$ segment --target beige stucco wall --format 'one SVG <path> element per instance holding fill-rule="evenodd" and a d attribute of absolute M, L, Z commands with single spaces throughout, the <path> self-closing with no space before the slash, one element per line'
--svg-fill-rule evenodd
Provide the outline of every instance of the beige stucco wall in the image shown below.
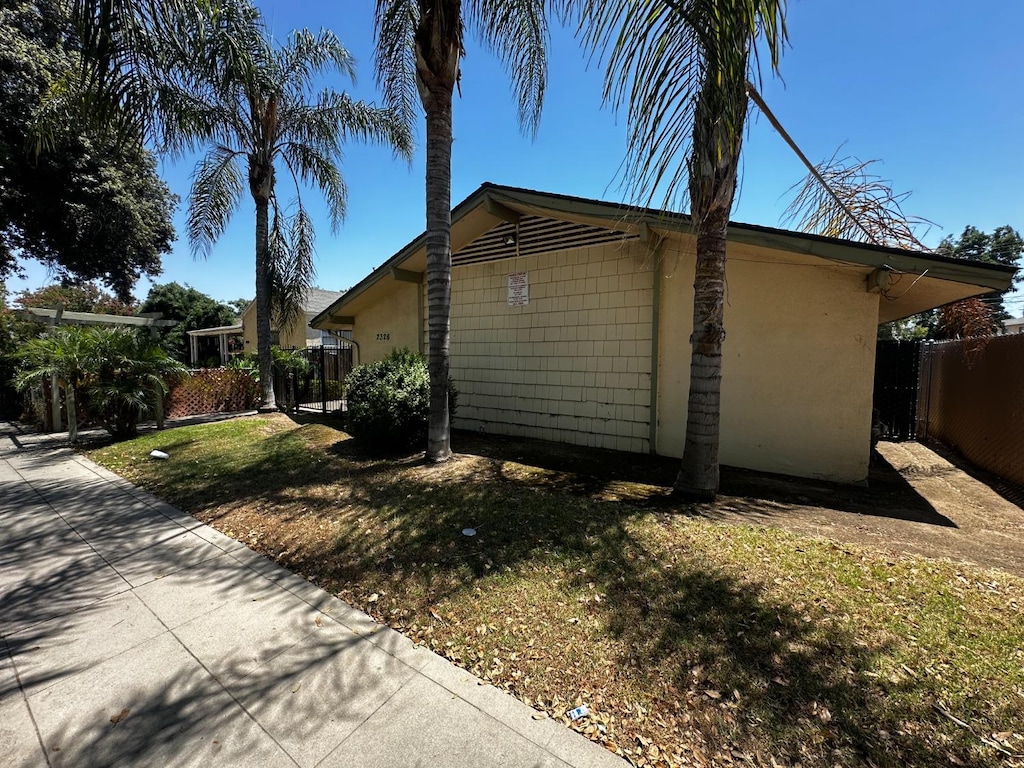
<path fill-rule="evenodd" d="M 390 277 L 384 277 L 378 289 L 375 300 L 355 315 L 355 322 L 352 327 L 353 339 L 357 346 L 358 363 L 363 364 L 384 358 L 394 349 L 408 348 L 413 351 L 420 351 L 420 319 L 421 311 L 419 298 L 420 286 L 414 283 L 395 280 Z"/>
<path fill-rule="evenodd" d="M 451 374 L 460 392 L 456 427 L 637 452 L 649 451 L 654 282 L 653 258 L 646 245 L 633 241 L 453 268 L 451 330 Z M 730 243 L 727 273 L 726 339 L 724 344 L 720 459 L 723 464 L 765 471 L 843 481 L 859 481 L 866 478 L 869 454 L 875 340 L 880 297 L 866 291 L 863 269 L 834 265 L 814 258 Z M 692 318 L 693 240 L 668 239 L 661 254 L 656 453 L 680 457 L 684 446 Z M 424 286 L 385 277 L 355 313 L 353 333 L 362 363 L 381 358 L 397 347 L 425 350 Z M 508 274 L 528 272 L 530 302 L 525 307 L 508 306 Z"/>
<path fill-rule="evenodd" d="M 606 245 L 458 267 L 453 270 L 451 328 L 451 374 L 460 393 L 456 427 L 637 452 L 649 451 L 652 284 L 651 260 L 646 248 L 635 242 L 625 245 Z M 529 284 L 529 305 L 508 306 L 508 274 L 527 271 Z"/>
<path fill-rule="evenodd" d="M 291 323 L 280 335 L 280 348 L 305 348 L 307 344 L 307 338 L 319 338 L 319 332 L 308 328 L 308 322 L 311 316 L 305 316 Z M 251 302 L 242 313 L 241 319 L 243 330 L 244 348 L 246 353 L 253 353 L 257 352 L 255 302 Z"/>
<path fill-rule="evenodd" d="M 866 479 L 869 456 L 875 342 L 879 297 L 867 292 L 861 271 L 811 262 L 783 253 L 772 254 L 730 243 L 727 270 L 726 338 L 723 346 L 720 460 L 723 464 L 779 473 L 844 481 Z M 684 447 L 690 354 L 689 336 L 692 328 L 693 245 L 670 242 L 666 248 L 662 269 L 659 353 L 659 414 L 657 452 L 664 455 L 681 456 Z"/>

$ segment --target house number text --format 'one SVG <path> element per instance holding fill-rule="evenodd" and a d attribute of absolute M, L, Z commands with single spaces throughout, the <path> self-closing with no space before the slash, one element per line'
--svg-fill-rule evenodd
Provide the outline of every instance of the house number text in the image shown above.
<path fill-rule="evenodd" d="M 376 341 L 390 341 L 391 333 L 376 333 Z"/>

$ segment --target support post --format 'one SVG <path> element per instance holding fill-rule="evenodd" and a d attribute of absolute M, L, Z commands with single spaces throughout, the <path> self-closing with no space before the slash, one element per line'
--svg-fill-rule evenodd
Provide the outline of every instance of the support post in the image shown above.
<path fill-rule="evenodd" d="M 154 413 L 157 429 L 160 430 L 164 429 L 165 422 L 164 401 L 164 395 L 162 386 L 158 385 L 154 389 Z"/>

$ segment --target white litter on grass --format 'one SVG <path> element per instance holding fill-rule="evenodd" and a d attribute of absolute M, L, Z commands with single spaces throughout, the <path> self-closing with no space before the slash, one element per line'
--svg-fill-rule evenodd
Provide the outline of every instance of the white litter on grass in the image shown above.
<path fill-rule="evenodd" d="M 468 537 L 472 537 L 476 535 L 476 529 L 472 528 L 462 528 L 462 534 Z"/>
<path fill-rule="evenodd" d="M 574 721 L 580 719 L 589 715 L 589 711 L 586 705 L 581 706 L 567 712 L 566 714 L 569 719 Z"/>
<path fill-rule="evenodd" d="M 169 459 L 169 454 L 165 452 L 158 450 L 154 450 L 148 455 L 152 458 L 161 460 L 165 460 Z"/>

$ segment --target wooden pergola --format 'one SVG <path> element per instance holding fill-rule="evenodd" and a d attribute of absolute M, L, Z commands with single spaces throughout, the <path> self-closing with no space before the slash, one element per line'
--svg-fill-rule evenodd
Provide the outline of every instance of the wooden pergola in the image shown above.
<path fill-rule="evenodd" d="M 55 308 L 28 307 L 18 311 L 23 317 L 45 323 L 50 326 L 71 325 L 100 325 L 146 327 L 150 328 L 151 334 L 156 335 L 158 328 L 174 326 L 179 321 L 162 319 L 162 313 L 146 313 L 130 316 L 68 311 L 59 306 Z"/>

